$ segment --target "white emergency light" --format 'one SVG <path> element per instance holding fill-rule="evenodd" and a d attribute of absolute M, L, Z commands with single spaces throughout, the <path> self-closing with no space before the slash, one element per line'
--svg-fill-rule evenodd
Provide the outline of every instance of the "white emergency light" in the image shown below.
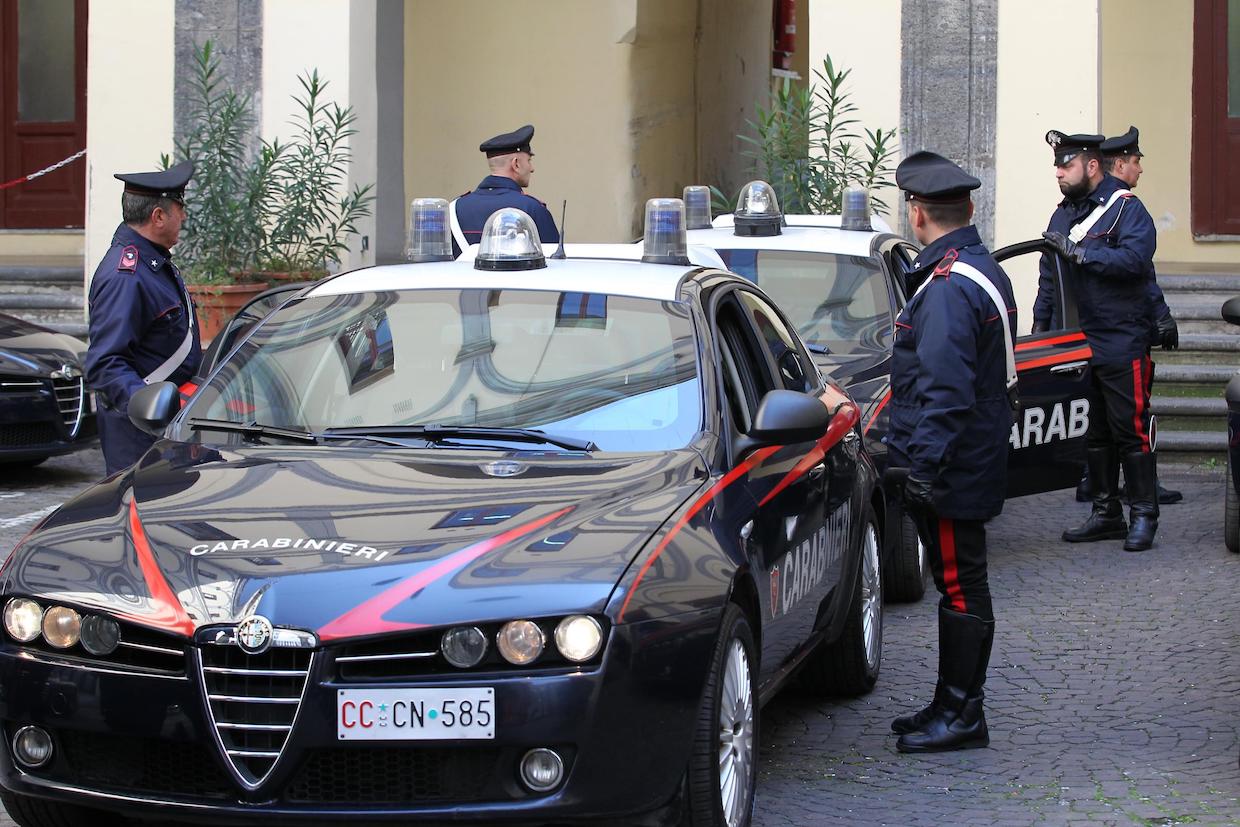
<path fill-rule="evenodd" d="M 686 216 L 686 226 L 688 230 L 703 229 L 710 229 L 712 225 L 710 188 L 703 185 L 691 185 L 685 187 L 683 191 L 683 200 L 685 204 Z"/>
<path fill-rule="evenodd" d="M 497 271 L 538 269 L 547 267 L 536 224 L 528 214 L 516 208 L 506 207 L 496 211 L 487 219 L 483 227 L 480 244 L 474 263 L 475 269 Z"/>
<path fill-rule="evenodd" d="M 452 244 L 448 213 L 449 205 L 445 199 L 437 198 L 416 198 L 411 202 L 408 228 L 406 258 L 412 262 L 444 261 L 453 259 Z"/>
<path fill-rule="evenodd" d="M 642 261 L 652 263 L 686 265 L 690 264 L 687 254 L 687 237 L 685 223 L 685 204 L 681 199 L 671 198 L 652 198 L 647 201 L 645 213 L 645 226 Z"/>
<path fill-rule="evenodd" d="M 850 186 L 843 192 L 842 201 L 841 230 L 872 231 L 872 226 L 870 216 L 870 198 L 868 190 L 855 186 Z"/>
<path fill-rule="evenodd" d="M 783 218 L 775 191 L 768 182 L 757 180 L 749 183 L 741 190 L 733 220 L 735 236 L 776 236 L 782 233 Z"/>

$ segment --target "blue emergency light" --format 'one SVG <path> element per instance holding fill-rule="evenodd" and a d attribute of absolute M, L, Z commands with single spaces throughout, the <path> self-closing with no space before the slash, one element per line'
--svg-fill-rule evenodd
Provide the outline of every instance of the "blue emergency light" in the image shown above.
<path fill-rule="evenodd" d="M 684 265 L 690 264 L 687 255 L 687 239 L 685 223 L 685 203 L 681 199 L 671 198 L 653 198 L 646 201 L 645 226 L 642 261 L 652 263 Z"/>
<path fill-rule="evenodd" d="M 711 201 L 709 187 L 702 185 L 692 185 L 684 187 L 683 196 L 686 213 L 686 225 L 689 230 L 712 228 Z"/>
<path fill-rule="evenodd" d="M 439 198 L 417 198 L 411 202 L 406 254 L 408 260 L 414 263 L 453 260 L 453 255 L 448 213 L 449 206 L 446 200 Z"/>

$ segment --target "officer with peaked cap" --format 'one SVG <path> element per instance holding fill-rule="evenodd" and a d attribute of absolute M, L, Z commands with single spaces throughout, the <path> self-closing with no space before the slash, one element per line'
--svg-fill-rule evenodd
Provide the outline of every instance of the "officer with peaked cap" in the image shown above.
<path fill-rule="evenodd" d="M 1090 411 L 1086 455 L 1093 505 L 1090 516 L 1081 526 L 1064 531 L 1063 539 L 1071 543 L 1123 538 L 1125 551 L 1143 551 L 1152 545 L 1159 517 L 1152 421 L 1149 410 L 1150 345 L 1156 326 L 1150 283 L 1154 281 L 1155 228 L 1149 212 L 1124 183 L 1102 170 L 1102 135 L 1069 135 L 1053 130 L 1045 138 L 1052 147 L 1059 188 L 1064 197 L 1052 215 L 1044 236 L 1054 246 L 1075 289 L 1080 323 L 1092 351 Z M 1057 326 L 1053 316 L 1052 261 L 1043 255 L 1033 331 L 1043 332 Z M 1117 481 L 1122 463 L 1130 501 L 1130 523 L 1124 522 Z"/>
<path fill-rule="evenodd" d="M 185 216 L 184 190 L 193 173 L 192 162 L 186 161 L 163 171 L 114 175 L 125 184 L 121 200 L 123 223 L 116 229 L 111 245 L 94 273 L 89 290 L 89 345 L 86 357 L 86 376 L 99 404 L 99 432 L 108 475 L 133 464 L 153 443 L 155 438 L 137 429 L 127 417 L 129 398 L 144 385 L 166 380 L 180 384 L 194 376 L 202 356 L 194 307 L 169 251 L 177 242 Z"/>
<path fill-rule="evenodd" d="M 896 185 L 905 192 L 909 225 L 923 247 L 909 279 L 921 281 L 897 320 L 892 369 L 891 421 L 887 440 L 891 467 L 909 469 L 904 490 L 905 505 L 927 550 L 939 594 L 939 675 L 933 701 L 922 710 L 892 722 L 900 752 L 927 752 L 983 747 L 990 743 L 983 711 L 983 687 L 994 635 L 994 617 L 987 576 L 985 522 L 1000 513 L 1004 502 L 1009 434 L 1012 423 L 1016 379 L 1013 349 L 1017 308 L 1010 282 L 982 242 L 972 219 L 971 191 L 981 186 L 978 180 L 944 157 L 923 150 L 905 159 L 896 169 Z"/>
<path fill-rule="evenodd" d="M 505 207 L 515 207 L 524 211 L 535 221 L 543 245 L 559 242 L 559 234 L 552 216 L 544 203 L 524 192 L 534 171 L 531 143 L 535 131 L 533 125 L 526 125 L 516 130 L 493 137 L 481 143 L 478 149 L 486 155 L 490 174 L 481 181 L 476 189 L 459 197 L 452 202 L 450 212 L 455 255 L 459 255 L 466 246 L 479 243 L 485 221 L 496 211 Z"/>

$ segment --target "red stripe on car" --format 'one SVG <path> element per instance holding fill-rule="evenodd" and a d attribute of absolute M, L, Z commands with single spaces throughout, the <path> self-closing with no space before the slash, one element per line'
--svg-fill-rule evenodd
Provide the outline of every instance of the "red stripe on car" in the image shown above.
<path fill-rule="evenodd" d="M 154 625 L 173 632 L 192 636 L 195 626 L 163 574 L 154 558 L 137 510 L 136 501 L 131 500 L 129 506 L 129 527 L 141 571 L 151 595 L 151 599 L 156 608 L 153 614 L 139 614 L 117 613 L 122 617 L 144 625 Z"/>
<path fill-rule="evenodd" d="M 1075 341 L 1084 341 L 1086 337 L 1083 332 L 1076 332 L 1055 337 L 1017 343 L 1013 348 L 1017 352 L 1035 349 Z"/>
<path fill-rule="evenodd" d="M 1092 358 L 1092 349 L 1088 346 L 1074 350 L 1017 363 L 1018 370 L 1023 370 L 1050 365 L 1065 363 L 1076 360 Z"/>

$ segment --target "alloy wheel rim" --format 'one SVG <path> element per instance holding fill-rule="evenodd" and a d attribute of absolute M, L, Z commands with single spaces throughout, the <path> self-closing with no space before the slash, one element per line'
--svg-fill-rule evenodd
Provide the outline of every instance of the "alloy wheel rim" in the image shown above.
<path fill-rule="evenodd" d="M 735 827 L 743 822 L 751 795 L 752 771 L 754 763 L 754 712 L 748 655 L 741 641 L 733 638 L 729 646 L 723 674 L 723 689 L 719 707 L 719 753 L 718 774 L 721 809 L 728 827 Z"/>
<path fill-rule="evenodd" d="M 878 663 L 881 640 L 881 584 L 879 564 L 877 531 L 872 524 L 868 524 L 865 529 L 862 553 L 861 608 L 862 629 L 867 667 L 869 671 L 873 671 Z"/>

